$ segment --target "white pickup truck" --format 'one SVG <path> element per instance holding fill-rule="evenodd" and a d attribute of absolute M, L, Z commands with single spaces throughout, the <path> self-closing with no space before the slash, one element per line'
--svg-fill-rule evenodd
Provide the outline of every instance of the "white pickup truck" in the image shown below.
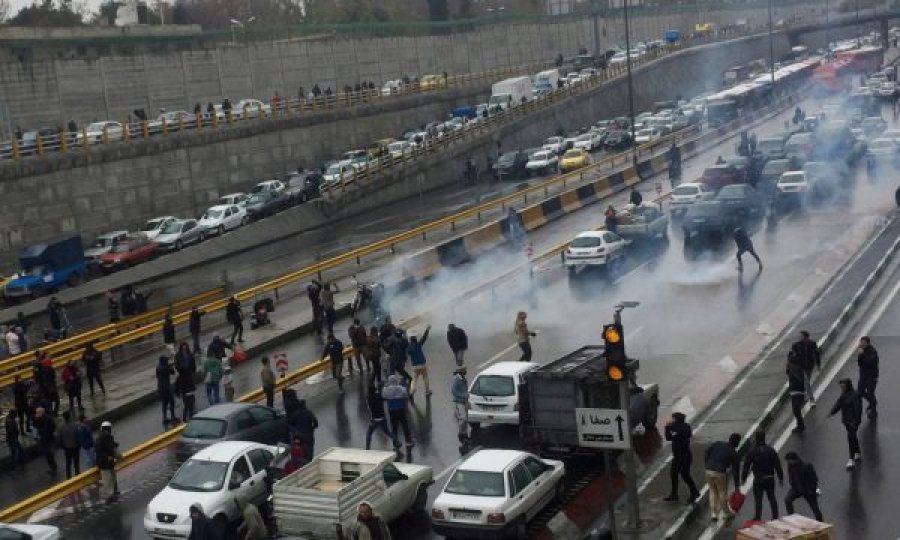
<path fill-rule="evenodd" d="M 395 461 L 395 452 L 334 447 L 316 456 L 310 463 L 276 482 L 273 487 L 273 501 L 274 513 L 280 534 L 316 539 L 329 539 L 346 538 L 356 520 L 358 503 L 368 501 L 376 512 L 389 523 L 408 511 L 424 511 L 427 503 L 427 488 L 433 481 L 432 467 Z"/>
<path fill-rule="evenodd" d="M 632 240 L 636 239 L 665 238 L 667 234 L 669 220 L 667 215 L 663 212 L 658 204 L 651 202 L 644 202 L 639 206 L 627 204 L 617 217 L 617 234 L 626 239 Z"/>

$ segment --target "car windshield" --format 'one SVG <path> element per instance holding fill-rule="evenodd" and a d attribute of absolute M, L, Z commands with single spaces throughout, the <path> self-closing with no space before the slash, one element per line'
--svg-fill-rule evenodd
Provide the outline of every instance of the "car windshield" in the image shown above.
<path fill-rule="evenodd" d="M 94 241 L 93 247 L 98 248 L 104 248 L 109 247 L 113 245 L 113 238 L 109 237 L 99 237 Z"/>
<path fill-rule="evenodd" d="M 102 122 L 98 122 L 96 123 L 92 123 L 87 126 L 86 131 L 102 131 L 103 128 L 106 124 Z"/>
<path fill-rule="evenodd" d="M 181 232 L 182 222 L 176 221 L 172 221 L 163 227 L 161 234 L 171 234 Z"/>
<path fill-rule="evenodd" d="M 577 237 L 571 242 L 570 247 L 577 248 L 587 248 L 598 247 L 602 246 L 602 239 L 598 237 L 592 236 L 583 236 L 581 237 Z"/>
<path fill-rule="evenodd" d="M 501 472 L 468 471 L 462 470 L 456 470 L 453 475 L 445 487 L 444 492 L 452 494 L 491 497 L 501 497 L 505 496 L 505 490 L 503 476 Z"/>
<path fill-rule="evenodd" d="M 578 141 L 590 141 L 591 139 L 591 135 L 590 133 L 587 133 L 580 135 L 575 139 Z"/>
<path fill-rule="evenodd" d="M 515 395 L 514 381 L 512 377 L 499 375 L 480 375 L 475 380 L 470 391 L 471 394 L 490 397 L 507 397 Z"/>
<path fill-rule="evenodd" d="M 220 210 L 214 210 L 210 209 L 212 210 L 208 210 L 206 214 L 204 215 L 203 219 L 208 219 L 213 220 L 218 219 L 222 216 L 222 211 Z"/>
<path fill-rule="evenodd" d="M 647 137 L 651 136 L 653 130 L 649 129 L 642 129 L 637 132 L 636 136 L 639 137 Z"/>
<path fill-rule="evenodd" d="M 250 205 L 263 203 L 266 201 L 266 197 L 260 194 L 256 194 L 252 196 L 247 200 L 247 204 Z"/>
<path fill-rule="evenodd" d="M 112 247 L 110 251 L 113 253 L 125 253 L 130 251 L 130 244 L 127 242 L 120 242 Z"/>
<path fill-rule="evenodd" d="M 26 274 L 33 276 L 42 276 L 44 273 L 44 265 L 36 265 L 26 270 Z"/>
<path fill-rule="evenodd" d="M 404 149 L 407 145 L 407 143 L 403 142 L 395 142 L 388 145 L 388 147 L 389 151 L 396 152 L 404 150 Z"/>
<path fill-rule="evenodd" d="M 328 175 L 337 175 L 341 173 L 341 166 L 338 162 L 338 164 L 334 164 L 328 167 L 326 171 L 327 176 Z"/>
<path fill-rule="evenodd" d="M 225 420 L 210 418 L 193 418 L 185 427 L 181 435 L 186 438 L 203 439 L 207 439 L 212 440 L 221 438 L 225 434 L 226 424 Z"/>
<path fill-rule="evenodd" d="M 161 225 L 162 220 L 154 219 L 156 220 L 151 220 L 146 223 L 140 230 L 144 232 L 156 230 Z"/>
<path fill-rule="evenodd" d="M 168 484 L 170 488 L 183 491 L 204 492 L 217 492 L 223 487 L 229 463 L 200 460 L 190 459 L 182 465 Z"/>
<path fill-rule="evenodd" d="M 551 153 L 547 151 L 541 151 L 543 152 L 538 152 L 533 155 L 532 159 L 537 161 L 550 159 Z"/>
<path fill-rule="evenodd" d="M 549 145 L 555 144 L 559 144 L 563 142 L 565 140 L 561 137 L 551 137 L 546 140 L 545 144 L 551 144 Z"/>
<path fill-rule="evenodd" d="M 699 190 L 696 186 L 679 186 L 672 191 L 672 195 L 677 196 L 690 196 L 698 194 Z"/>
<path fill-rule="evenodd" d="M 501 155 L 498 159 L 498 163 L 502 163 L 505 164 L 514 162 L 517 156 L 517 152 L 512 152 Z"/>

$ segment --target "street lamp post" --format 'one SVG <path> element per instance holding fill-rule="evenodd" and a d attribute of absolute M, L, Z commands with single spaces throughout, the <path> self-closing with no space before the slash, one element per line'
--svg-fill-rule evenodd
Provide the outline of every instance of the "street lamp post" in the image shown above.
<path fill-rule="evenodd" d="M 635 116 L 634 97 L 632 75 L 632 61 L 630 45 L 630 36 L 628 10 L 628 0 L 623 0 L 625 34 L 626 48 L 626 65 L 629 109 L 632 156 L 632 164 L 637 169 L 637 159 L 635 135 Z"/>
<path fill-rule="evenodd" d="M 773 39 L 773 0 L 768 0 L 768 7 L 769 45 L 770 67 L 770 72 L 772 88 L 772 95 L 774 98 L 775 92 L 775 87 L 776 83 L 775 76 L 774 48 Z"/>

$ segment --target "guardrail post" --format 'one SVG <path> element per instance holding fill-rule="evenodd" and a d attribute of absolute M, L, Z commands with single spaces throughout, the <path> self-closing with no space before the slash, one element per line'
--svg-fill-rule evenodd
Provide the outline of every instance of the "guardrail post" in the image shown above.
<path fill-rule="evenodd" d="M 37 155 L 42 155 L 43 153 L 43 143 L 42 141 L 43 137 L 42 137 L 39 132 L 35 140 L 36 147 L 36 151 Z"/>
<path fill-rule="evenodd" d="M 59 132 L 59 136 L 60 152 L 68 152 L 68 133 L 65 133 L 62 131 Z"/>
<path fill-rule="evenodd" d="M 82 127 L 82 143 L 81 145 L 83 149 L 87 150 L 89 144 L 90 144 L 87 136 L 86 127 Z"/>
<path fill-rule="evenodd" d="M 203 128 L 203 117 L 202 113 L 196 113 L 195 116 L 195 121 L 196 129 L 199 129 L 198 130 Z"/>
<path fill-rule="evenodd" d="M 163 135 L 168 135 L 168 126 L 167 119 L 163 116 L 162 123 L 162 131 Z"/>
<path fill-rule="evenodd" d="M 18 160 L 20 157 L 19 143 L 17 139 L 18 138 L 13 137 L 12 142 L 11 148 L 12 156 L 14 160 Z"/>
<path fill-rule="evenodd" d="M 141 124 L 142 128 L 142 135 L 145 139 L 149 137 L 149 131 L 148 122 L 144 119 Z"/>

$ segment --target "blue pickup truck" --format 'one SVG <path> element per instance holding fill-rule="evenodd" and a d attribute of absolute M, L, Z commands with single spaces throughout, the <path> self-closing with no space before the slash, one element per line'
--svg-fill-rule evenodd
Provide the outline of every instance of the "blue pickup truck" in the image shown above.
<path fill-rule="evenodd" d="M 42 295 L 56 290 L 64 285 L 74 286 L 87 274 L 81 237 L 77 235 L 71 235 L 54 241 L 27 246 L 21 253 L 19 259 L 20 271 L 4 287 L 4 296 L 11 300 L 27 297 L 36 298 Z"/>

